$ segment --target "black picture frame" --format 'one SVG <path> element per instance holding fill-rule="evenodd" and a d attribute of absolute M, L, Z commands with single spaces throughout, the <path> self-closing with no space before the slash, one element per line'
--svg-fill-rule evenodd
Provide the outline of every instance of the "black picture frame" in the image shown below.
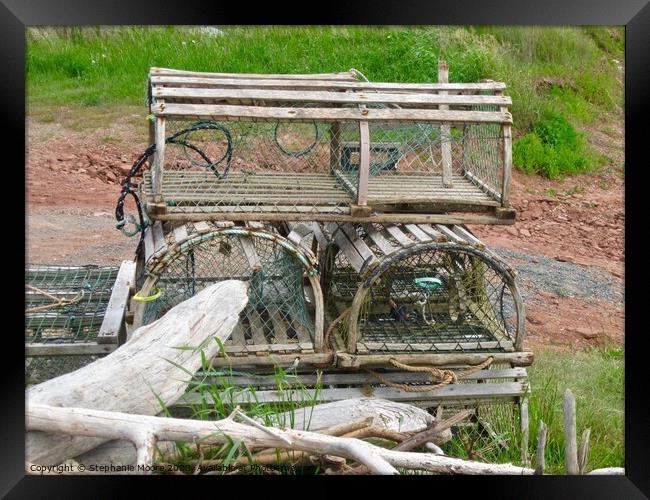
<path fill-rule="evenodd" d="M 25 27 L 37 25 L 51 25 L 322 24 L 432 24 L 478 25 L 497 24 L 538 25 L 626 25 L 625 122 L 626 269 L 625 280 L 626 313 L 625 330 L 625 476 L 480 477 L 410 477 L 388 482 L 390 478 L 343 478 L 351 489 L 353 482 L 363 482 L 362 488 L 385 488 L 394 484 L 404 493 L 409 494 L 411 480 L 426 489 L 424 493 L 433 494 L 443 485 L 466 492 L 468 487 L 481 492 L 481 497 L 522 498 L 648 498 L 650 487 L 648 459 L 650 424 L 648 397 L 645 392 L 645 368 L 647 353 L 643 347 L 644 327 L 639 323 L 644 277 L 635 266 L 647 252 L 644 242 L 642 198 L 648 169 L 643 163 L 646 120 L 650 117 L 647 94 L 650 87 L 650 7 L 647 0 L 544 1 L 503 0 L 486 2 L 478 0 L 446 1 L 385 1 L 331 2 L 316 9 L 306 4 L 282 6 L 276 3 L 199 2 L 191 0 L 181 2 L 58 0 L 3 0 L 0 10 L 0 44 L 2 71 L 0 75 L 4 152 L 18 152 L 16 160 L 4 164 L 4 234 L 8 236 L 5 248 L 14 251 L 15 265 L 5 261 L 6 270 L 16 274 L 7 282 L 18 282 L 24 255 L 12 236 L 24 231 L 24 218 L 17 212 L 24 195 L 25 179 L 19 163 L 25 159 Z M 6 339 L 3 360 L 0 460 L 0 494 L 13 498 L 98 496 L 114 497 L 127 479 L 122 477 L 37 477 L 24 475 L 24 399 L 23 344 L 10 323 L 5 322 Z M 320 477 L 291 479 L 292 488 L 332 496 L 340 487 Z M 227 494 L 222 490 L 226 485 L 239 487 L 263 487 L 276 478 L 222 478 L 210 484 L 215 494 Z M 22 294 L 5 284 L 5 318 L 15 317 L 18 323 L 24 320 L 21 307 Z M 160 478 L 158 483 L 169 492 L 169 480 Z M 291 495 L 291 490 L 283 489 L 282 496 Z M 150 479 L 146 488 L 155 486 Z"/>

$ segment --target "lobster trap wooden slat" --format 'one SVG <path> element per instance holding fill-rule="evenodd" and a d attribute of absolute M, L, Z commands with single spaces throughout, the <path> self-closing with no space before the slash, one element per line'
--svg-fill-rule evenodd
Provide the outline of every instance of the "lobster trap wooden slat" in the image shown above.
<path fill-rule="evenodd" d="M 442 90 L 440 94 L 396 94 L 373 92 L 308 91 L 300 90 L 227 89 L 212 89 L 180 87 L 154 87 L 151 92 L 154 98 L 164 99 L 166 103 L 189 103 L 198 101 L 219 103 L 223 102 L 249 105 L 257 101 L 269 103 L 296 102 L 305 102 L 327 104 L 371 104 L 375 103 L 390 104 L 397 104 L 404 108 L 418 106 L 418 107 L 459 106 L 491 105 L 504 106 L 512 105 L 511 98 L 504 96 L 466 95 L 445 95 Z"/>
<path fill-rule="evenodd" d="M 174 103 L 164 103 L 152 104 L 152 112 L 158 117 L 182 119 L 207 118 L 218 120 L 255 121 L 261 122 L 266 121 L 289 120 L 297 122 L 306 122 L 321 121 L 325 122 L 342 121 L 373 121 L 390 122 L 394 121 L 409 122 L 441 122 L 461 124 L 466 123 L 480 123 L 497 124 L 512 123 L 512 117 L 509 112 L 493 112 L 427 109 L 365 109 L 343 108 L 295 108 L 277 107 Z"/>
<path fill-rule="evenodd" d="M 150 85 L 156 85 L 204 88 L 256 88 L 279 89 L 312 90 L 318 89 L 368 91 L 397 92 L 437 92 L 441 91 L 470 93 L 493 92 L 506 89 L 506 85 L 501 82 L 467 83 L 402 83 L 380 82 L 341 81 L 321 80 L 307 80 L 288 78 L 284 79 L 246 78 L 208 78 L 200 76 L 162 76 L 150 75 Z"/>
<path fill-rule="evenodd" d="M 150 70 L 150 76 L 171 76 L 190 77 L 199 76 L 205 78 L 248 79 L 277 79 L 282 80 L 286 79 L 291 80 L 342 80 L 355 81 L 356 77 L 353 71 L 313 74 L 256 74 L 248 73 L 244 74 L 238 73 L 224 73 L 202 72 L 182 70 L 167 68 L 160 68 L 152 67 Z"/>
<path fill-rule="evenodd" d="M 434 402 L 438 404 L 452 402 L 459 405 L 468 405 L 480 402 L 490 402 L 503 401 L 516 402 L 527 393 L 528 387 L 525 382 L 512 382 L 508 383 L 452 384 L 430 391 L 422 392 L 407 392 L 391 387 L 383 387 L 371 388 L 365 387 L 305 389 L 301 388 L 296 390 L 302 398 L 311 401 L 326 402 L 357 398 L 372 397 L 401 402 L 425 402 L 430 405 Z M 276 402 L 287 398 L 287 393 L 274 390 L 268 391 L 256 391 L 240 391 L 233 393 L 234 404 L 251 404 Z M 183 396 L 175 405 L 182 405 L 195 404 L 201 401 L 201 395 L 189 393 Z"/>

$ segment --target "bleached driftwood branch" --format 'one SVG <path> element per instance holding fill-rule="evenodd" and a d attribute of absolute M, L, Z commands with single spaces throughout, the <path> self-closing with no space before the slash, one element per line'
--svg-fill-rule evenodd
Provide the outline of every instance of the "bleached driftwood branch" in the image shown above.
<path fill-rule="evenodd" d="M 33 386 L 26 391 L 27 406 L 48 405 L 56 407 L 78 407 L 154 416 L 162 410 L 160 401 L 169 406 L 184 393 L 189 381 L 188 373 L 195 373 L 201 366 L 201 349 L 208 360 L 218 354 L 219 346 L 213 337 L 226 341 L 239 319 L 239 314 L 247 302 L 246 284 L 240 281 L 225 281 L 207 287 L 193 297 L 175 306 L 160 319 L 136 330 L 128 342 L 108 355 L 78 370 Z M 106 441 L 106 436 L 85 433 L 80 436 L 64 436 L 39 432 L 29 432 L 26 437 L 26 461 L 42 465 L 56 465 L 101 445 Z M 138 433 L 137 440 L 142 449 L 151 449 L 152 436 Z"/>
<path fill-rule="evenodd" d="M 27 406 L 26 423 L 28 429 L 48 432 L 91 437 L 98 436 L 106 440 L 115 439 L 125 439 L 134 443 L 138 449 L 138 464 L 145 469 L 153 464 L 153 445 L 157 440 L 209 444 L 225 443 L 228 439 L 239 440 L 249 447 L 287 448 L 286 439 L 291 442 L 291 449 L 308 452 L 313 454 L 338 456 L 356 461 L 366 466 L 372 472 L 378 474 L 397 474 L 396 467 L 454 474 L 493 474 L 526 475 L 533 474 L 534 470 L 507 464 L 487 464 L 425 453 L 402 452 L 385 449 L 357 439 L 324 435 L 315 432 L 286 429 L 276 429 L 272 434 L 257 427 L 233 421 L 229 418 L 217 421 L 200 421 L 130 414 L 78 408 L 62 408 L 35 404 Z"/>

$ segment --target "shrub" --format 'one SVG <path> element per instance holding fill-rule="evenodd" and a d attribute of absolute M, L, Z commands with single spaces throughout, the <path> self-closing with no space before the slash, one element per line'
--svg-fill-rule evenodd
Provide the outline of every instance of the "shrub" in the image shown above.
<path fill-rule="evenodd" d="M 516 166 L 527 172 L 537 172 L 551 179 L 572 173 L 583 172 L 597 167 L 601 161 L 600 157 L 594 153 L 588 148 L 582 135 L 576 131 L 573 125 L 560 114 L 550 112 L 545 114 L 544 118 L 536 123 L 531 131 L 515 142 L 513 149 L 513 161 Z"/>

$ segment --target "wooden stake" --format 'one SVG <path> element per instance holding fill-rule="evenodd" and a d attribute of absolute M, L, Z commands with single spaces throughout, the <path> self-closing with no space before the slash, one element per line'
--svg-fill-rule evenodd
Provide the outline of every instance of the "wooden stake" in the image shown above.
<path fill-rule="evenodd" d="M 564 392 L 564 403 L 563 407 L 564 413 L 564 427 L 566 466 L 567 475 L 575 475 L 579 474 L 578 458 L 577 453 L 576 422 L 576 415 L 575 398 L 569 388 Z"/>
<path fill-rule="evenodd" d="M 582 475 L 585 474 L 586 469 L 588 461 L 589 440 L 590 436 L 590 428 L 588 428 L 583 431 L 581 446 L 578 452 L 579 473 Z"/>
<path fill-rule="evenodd" d="M 545 449 L 547 434 L 547 428 L 544 422 L 540 420 L 540 424 L 537 444 L 536 461 L 535 474 L 543 475 L 545 466 Z"/>

